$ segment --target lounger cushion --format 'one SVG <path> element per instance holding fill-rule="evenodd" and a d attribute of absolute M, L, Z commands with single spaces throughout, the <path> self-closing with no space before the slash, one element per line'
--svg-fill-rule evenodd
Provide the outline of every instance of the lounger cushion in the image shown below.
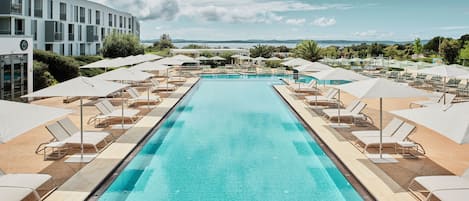
<path fill-rule="evenodd" d="M 442 201 L 467 201 L 469 197 L 469 189 L 453 189 L 449 190 L 442 190 L 433 192 L 433 195 Z"/>
<path fill-rule="evenodd" d="M 416 177 L 414 180 L 424 187 L 426 189 L 431 192 L 442 189 L 466 188 L 469 188 L 469 180 L 463 178 L 459 176 L 419 176 L 421 177 Z"/>
<path fill-rule="evenodd" d="M 12 186 L 25 187 L 33 189 L 37 189 L 38 188 L 52 178 L 50 177 L 52 176 L 45 174 L 7 174 L 0 176 L 0 186 Z"/>
<path fill-rule="evenodd" d="M 2 200 L 15 201 L 20 201 L 27 197 L 27 196 L 33 192 L 33 190 L 25 188 L 21 188 L 5 187 L 0 187 L 0 196 Z"/>

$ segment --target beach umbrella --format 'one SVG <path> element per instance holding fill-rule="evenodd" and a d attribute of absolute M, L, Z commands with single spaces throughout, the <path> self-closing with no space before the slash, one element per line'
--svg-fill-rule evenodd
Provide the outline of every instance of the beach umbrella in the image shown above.
<path fill-rule="evenodd" d="M 115 70 L 100 74 L 93 77 L 93 78 L 110 81 L 120 81 L 123 85 L 124 83 L 125 82 L 141 82 L 146 80 L 152 77 L 153 75 L 154 74 L 139 71 L 137 70 L 133 70 L 126 68 L 120 68 Z M 121 103 L 122 113 L 121 128 L 124 129 L 124 98 L 122 94 L 122 105 Z M 148 106 L 149 108 L 149 100 L 150 88 L 147 89 Z M 121 89 L 122 91 L 121 92 L 123 93 L 123 89 Z"/>
<path fill-rule="evenodd" d="M 211 59 L 204 56 L 202 56 L 194 58 L 199 61 L 206 61 L 211 60 Z"/>
<path fill-rule="evenodd" d="M 0 100 L 0 143 L 5 143 L 10 140 L 26 132 L 31 129 L 43 124 L 54 119 L 64 116 L 72 112 L 71 110 L 42 106 L 38 105 L 15 102 L 10 101 Z"/>
<path fill-rule="evenodd" d="M 170 57 L 170 58 L 178 60 L 183 62 L 184 63 L 198 63 L 200 62 L 191 57 L 183 55 L 176 55 L 172 57 Z"/>
<path fill-rule="evenodd" d="M 81 145 L 81 149 L 80 162 L 90 162 L 84 160 L 83 153 L 84 149 L 83 144 L 83 97 L 103 97 L 120 90 L 128 86 L 122 84 L 86 77 L 81 77 L 81 76 L 49 87 L 48 87 L 21 97 L 25 98 L 46 97 L 80 97 L 80 123 Z"/>
<path fill-rule="evenodd" d="M 411 109 L 391 111 L 391 113 L 396 115 L 402 117 L 426 127 L 437 132 L 446 137 L 459 144 L 465 144 L 469 143 L 469 102 L 464 102 L 462 103 L 458 103 L 447 105 L 440 107 L 426 107 Z"/>
<path fill-rule="evenodd" d="M 104 60 L 100 60 L 86 65 L 80 67 L 81 69 L 92 68 L 105 68 L 107 67 L 110 60 L 111 59 L 102 59 Z"/>
<path fill-rule="evenodd" d="M 421 90 L 413 88 L 409 86 L 400 84 L 386 79 L 380 78 L 375 78 L 373 79 L 364 80 L 342 85 L 337 86 L 338 89 L 345 91 L 350 94 L 358 98 L 363 99 L 374 99 L 378 98 L 380 103 L 380 119 L 379 123 L 380 137 L 379 158 L 377 158 L 372 155 L 370 157 L 372 161 L 377 162 L 389 162 L 389 157 L 383 158 L 382 149 L 382 116 L 383 112 L 382 108 L 383 102 L 383 98 L 407 98 L 428 96 L 428 94 Z"/>
<path fill-rule="evenodd" d="M 172 67 L 162 64 L 161 64 L 157 62 L 145 62 L 140 64 L 139 64 L 129 68 L 130 70 L 143 71 L 149 71 L 149 72 L 153 71 L 157 71 L 166 70 Z"/>
<path fill-rule="evenodd" d="M 312 62 L 301 58 L 294 58 L 296 59 L 289 60 L 281 63 L 282 65 L 292 67 L 300 66 L 310 64 L 312 64 Z"/>
<path fill-rule="evenodd" d="M 215 57 L 211 57 L 210 60 L 217 61 L 225 61 L 226 59 L 219 56 L 213 56 Z"/>
<path fill-rule="evenodd" d="M 332 70 L 333 68 L 325 64 L 324 64 L 317 62 L 312 62 L 314 63 L 299 66 L 294 68 L 300 72 L 317 72 L 327 70 Z"/>
<path fill-rule="evenodd" d="M 178 66 L 184 64 L 184 61 L 179 60 L 174 58 L 168 57 L 166 58 L 165 58 L 158 60 L 153 63 L 158 64 L 174 66 Z"/>
<path fill-rule="evenodd" d="M 369 77 L 364 76 L 349 70 L 346 70 L 342 68 L 335 68 L 331 70 L 327 70 L 311 74 L 311 76 L 312 76 L 319 80 L 337 80 L 352 81 L 356 81 L 369 79 Z M 341 125 L 340 116 L 340 111 L 341 93 L 339 88 L 338 95 L 338 124 L 333 126 L 338 128 L 343 127 L 348 127 L 345 125 Z"/>
<path fill-rule="evenodd" d="M 444 92 L 443 100 L 443 104 L 446 104 L 446 79 L 448 78 L 452 78 L 460 76 L 468 75 L 469 71 L 467 69 L 452 65 L 451 66 L 447 65 L 440 65 L 438 66 L 437 66 L 420 70 L 417 71 L 418 73 L 432 75 L 436 76 L 440 76 L 444 78 L 443 81 L 443 94 Z"/>

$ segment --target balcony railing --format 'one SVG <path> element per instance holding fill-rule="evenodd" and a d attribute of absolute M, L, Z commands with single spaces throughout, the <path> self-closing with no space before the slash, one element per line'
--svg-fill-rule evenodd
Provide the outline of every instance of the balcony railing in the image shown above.
<path fill-rule="evenodd" d="M 11 30 L 9 29 L 0 29 L 0 35 L 10 35 L 11 34 Z"/>
<path fill-rule="evenodd" d="M 15 30 L 15 35 L 24 35 L 24 30 Z"/>
<path fill-rule="evenodd" d="M 63 20 L 67 20 L 67 16 L 66 13 L 60 13 L 60 19 Z"/>
<path fill-rule="evenodd" d="M 73 33 L 69 33 L 68 36 L 68 40 L 70 41 L 74 41 L 75 39 L 73 38 L 75 38 Z"/>
<path fill-rule="evenodd" d="M 100 25 L 100 20 L 98 19 L 96 19 L 96 25 Z"/>
<path fill-rule="evenodd" d="M 18 3 L 12 2 L 11 7 L 11 14 L 17 14 L 21 15 L 22 13 L 22 4 Z"/>
<path fill-rule="evenodd" d="M 34 11 L 34 16 L 37 17 L 42 17 L 43 15 L 43 11 L 44 10 L 40 9 L 35 8 Z"/>
<path fill-rule="evenodd" d="M 80 17 L 80 21 L 81 23 L 85 23 L 85 17 Z"/>
<path fill-rule="evenodd" d="M 55 32 L 57 33 L 54 33 L 54 40 L 57 41 L 62 41 L 63 39 L 63 33 L 59 32 Z"/>

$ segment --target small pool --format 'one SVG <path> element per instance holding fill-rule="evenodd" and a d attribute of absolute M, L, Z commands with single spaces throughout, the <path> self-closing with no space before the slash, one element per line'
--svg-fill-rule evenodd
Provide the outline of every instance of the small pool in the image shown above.
<path fill-rule="evenodd" d="M 209 201 L 265 201 L 295 201 L 312 200 L 339 201 L 344 200 L 357 201 L 363 199 L 311 136 L 307 130 L 273 88 L 271 84 L 279 84 L 278 77 L 269 75 L 243 77 L 239 75 L 204 75 L 197 85 L 188 94 L 149 139 L 139 152 L 122 171 L 99 199 L 104 200 L 163 200 L 190 201 L 194 200 Z"/>

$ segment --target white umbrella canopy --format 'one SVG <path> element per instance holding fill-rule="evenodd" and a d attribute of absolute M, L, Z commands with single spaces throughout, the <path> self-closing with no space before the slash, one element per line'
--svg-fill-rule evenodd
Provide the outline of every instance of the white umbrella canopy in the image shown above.
<path fill-rule="evenodd" d="M 383 98 L 404 98 L 419 97 L 428 96 L 429 94 L 421 90 L 417 89 L 391 81 L 386 79 L 380 78 L 375 78 L 373 79 L 364 80 L 342 85 L 337 86 L 335 87 L 339 89 L 345 91 L 350 94 L 358 98 L 363 99 L 373 99 L 380 98 L 380 138 L 379 159 L 371 159 L 375 162 L 386 162 L 386 160 L 383 160 L 382 147 L 382 102 Z"/>
<path fill-rule="evenodd" d="M 204 61 L 211 60 L 211 59 L 204 56 L 202 56 L 194 58 L 199 61 Z"/>
<path fill-rule="evenodd" d="M 469 102 L 462 103 L 457 103 L 441 107 L 426 107 L 411 109 L 391 111 L 391 113 L 409 120 L 433 130 L 450 139 L 459 144 L 465 144 L 469 143 Z"/>
<path fill-rule="evenodd" d="M 58 118 L 66 115 L 72 112 L 71 110 L 48 107 L 36 105 L 0 100 L 0 143 L 5 143 L 10 140 L 26 132 L 31 129 L 39 126 L 47 122 Z"/>
<path fill-rule="evenodd" d="M 356 81 L 370 79 L 370 78 L 359 74 L 352 71 L 341 68 L 335 68 L 331 70 L 327 70 L 312 74 L 310 75 L 320 80 L 341 80 Z"/>
<path fill-rule="evenodd" d="M 448 78 L 460 76 L 469 74 L 469 72 L 468 70 L 457 66 L 451 65 L 441 65 L 433 67 L 424 69 L 417 71 L 417 72 L 422 74 L 426 74 L 444 77 Z"/>
<path fill-rule="evenodd" d="M 134 81 L 136 82 L 143 81 L 153 76 L 153 74 L 131 69 L 125 68 L 120 68 L 115 70 L 114 70 L 94 76 L 93 78 L 104 80 L 113 81 Z"/>
<path fill-rule="evenodd" d="M 142 71 L 155 71 L 166 70 L 172 67 L 162 64 L 157 63 L 159 62 L 146 62 L 134 66 L 128 69 Z"/>
<path fill-rule="evenodd" d="M 283 60 L 277 57 L 272 57 L 265 60 L 270 61 L 278 61 Z"/>
<path fill-rule="evenodd" d="M 211 57 L 210 60 L 219 61 L 225 61 L 226 59 L 219 56 L 213 56 L 215 57 Z"/>
<path fill-rule="evenodd" d="M 183 62 L 184 63 L 198 63 L 200 62 L 191 57 L 183 55 L 176 55 L 172 57 L 170 57 L 170 58 L 178 60 Z"/>
<path fill-rule="evenodd" d="M 84 162 L 83 131 L 83 97 L 103 97 L 127 87 L 128 85 L 121 84 L 93 78 L 83 77 L 81 76 L 46 88 L 32 93 L 21 97 L 23 98 L 44 97 L 61 97 L 63 96 L 80 97 L 80 123 L 81 145 L 81 158 L 80 162 Z"/>
<path fill-rule="evenodd" d="M 296 59 L 289 60 L 280 64 L 291 67 L 299 66 L 304 65 L 310 64 L 313 62 L 300 58 L 294 58 Z"/>
<path fill-rule="evenodd" d="M 243 55 L 236 54 L 234 55 L 232 55 L 231 58 L 238 58 L 242 56 Z"/>
<path fill-rule="evenodd" d="M 259 61 L 264 61 L 267 59 L 263 57 L 257 57 L 252 60 Z"/>
<path fill-rule="evenodd" d="M 164 58 L 160 60 L 154 62 L 154 63 L 159 64 L 168 65 L 172 65 L 172 66 L 176 65 L 176 66 L 184 64 L 184 61 L 179 60 L 174 58 L 168 57 L 169 58 Z"/>
<path fill-rule="evenodd" d="M 104 60 L 100 60 L 86 65 L 79 67 L 82 68 L 103 68 L 107 67 L 108 63 L 111 60 L 109 59 L 102 59 Z"/>
<path fill-rule="evenodd" d="M 327 70 L 332 70 L 333 68 L 327 65 L 317 62 L 313 62 L 313 63 L 296 67 L 294 68 L 297 70 L 301 72 L 317 72 Z"/>
<path fill-rule="evenodd" d="M 426 127 L 435 131 L 447 137 L 457 143 L 461 144 L 465 144 L 469 143 L 469 113 L 466 111 L 469 111 L 469 105 L 468 101 L 463 103 L 457 103 L 440 107 L 426 107 L 414 109 L 392 111 L 390 112 L 394 114 L 410 120 L 415 122 Z"/>
<path fill-rule="evenodd" d="M 252 60 L 252 58 L 248 56 L 241 56 L 237 57 L 239 60 Z"/>

